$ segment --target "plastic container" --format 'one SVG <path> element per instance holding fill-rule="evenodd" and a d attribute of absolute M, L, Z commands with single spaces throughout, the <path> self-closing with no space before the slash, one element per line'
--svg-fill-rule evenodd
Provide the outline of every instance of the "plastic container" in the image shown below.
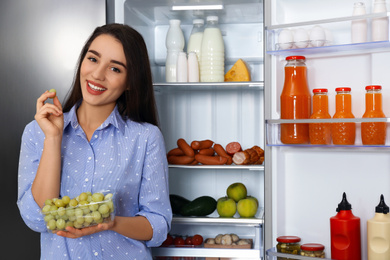
<path fill-rule="evenodd" d="M 389 207 L 385 203 L 383 193 L 380 198 L 380 202 L 375 209 L 375 216 L 367 221 L 367 242 L 368 260 L 381 260 L 390 259 L 390 246 L 389 248 L 390 240 L 390 220 Z"/>
<path fill-rule="evenodd" d="M 301 250 L 300 255 L 305 256 L 319 258 L 325 258 L 325 251 L 324 253 L 325 246 L 321 244 L 315 243 L 308 243 L 301 245 Z"/>
<path fill-rule="evenodd" d="M 188 69 L 187 56 L 185 52 L 179 52 L 178 58 L 177 61 L 177 70 L 176 81 L 179 82 L 188 82 Z"/>
<path fill-rule="evenodd" d="M 389 22 L 388 17 L 383 17 L 381 18 L 373 18 L 371 24 L 371 31 L 372 41 L 388 41 L 389 39 Z M 386 1 L 384 0 L 375 0 L 374 4 L 373 5 L 373 13 L 383 13 L 387 12 Z"/>
<path fill-rule="evenodd" d="M 66 231 L 64 227 L 71 226 L 77 228 L 83 228 L 96 225 L 100 223 L 113 221 L 115 216 L 115 211 L 112 194 L 108 193 L 104 195 L 104 200 L 97 202 L 92 201 L 90 202 L 85 201 L 80 203 L 76 206 L 71 206 L 67 205 L 63 207 L 58 207 L 50 205 L 47 208 L 47 205 L 43 207 L 41 211 L 44 216 L 44 219 L 47 225 L 48 230 L 54 233 L 61 230 Z"/>
<path fill-rule="evenodd" d="M 197 57 L 195 52 L 190 52 L 188 55 L 188 82 L 198 82 L 200 81 L 199 74 L 199 65 Z"/>
<path fill-rule="evenodd" d="M 356 125 L 353 121 L 348 123 L 332 123 L 332 138 L 333 144 L 338 145 L 355 145 L 356 129 Z M 336 111 L 333 118 L 355 118 L 352 112 L 352 105 L 351 88 L 347 87 L 336 88 Z"/>
<path fill-rule="evenodd" d="M 224 71 L 225 67 L 224 63 L 225 59 L 225 52 L 224 43 L 220 29 L 218 25 L 218 16 L 207 16 L 207 24 L 203 34 L 201 50 L 200 63 L 200 78 L 201 82 L 224 82 Z"/>
<path fill-rule="evenodd" d="M 187 47 L 187 54 L 190 54 L 191 52 L 195 52 L 199 63 L 200 61 L 200 54 L 203 36 L 204 28 L 204 20 L 202 19 L 194 19 L 193 22 L 193 26 L 189 39 Z"/>
<path fill-rule="evenodd" d="M 282 253 L 295 255 L 299 255 L 300 253 L 300 244 L 301 238 L 297 236 L 279 236 L 277 239 L 278 244 L 276 246 L 277 252 Z M 290 258 L 279 257 L 276 259 L 281 260 L 286 260 Z"/>
<path fill-rule="evenodd" d="M 351 42 L 353 43 L 357 43 L 366 42 L 367 40 L 367 22 L 366 18 L 361 20 L 353 20 L 351 23 Z M 362 2 L 358 2 L 354 4 L 353 12 L 353 16 L 365 15 L 366 13 L 366 8 L 364 3 Z"/>
<path fill-rule="evenodd" d="M 166 71 L 166 82 L 176 82 L 177 65 L 177 61 L 179 53 L 182 52 L 185 44 L 184 36 L 180 26 L 181 22 L 182 21 L 174 19 L 169 21 L 170 25 L 167 34 L 166 38 L 166 42 L 167 54 L 165 67 Z"/>
<path fill-rule="evenodd" d="M 363 145 L 384 145 L 386 140 L 386 134 L 387 126 L 386 122 L 363 122 L 361 125 L 361 133 L 362 141 Z M 363 118 L 382 118 L 386 117 L 382 110 L 382 95 L 381 91 L 382 87 L 379 85 L 371 85 L 366 87 L 366 92 L 365 96 L 366 108 Z"/>
<path fill-rule="evenodd" d="M 331 117 L 328 111 L 328 89 L 313 89 L 313 112 L 310 118 L 313 119 L 327 119 L 331 118 Z M 310 143 L 313 144 L 327 145 L 331 144 L 331 127 L 332 127 L 331 123 L 309 123 L 309 131 Z"/>
<path fill-rule="evenodd" d="M 287 63 L 285 66 L 285 77 L 283 90 L 280 97 L 281 107 L 281 119 L 309 119 L 311 114 L 311 96 L 307 82 L 307 70 L 304 56 L 290 56 L 286 57 Z M 309 143 L 309 124 L 302 123 L 298 124 L 287 124 L 283 123 L 281 126 L 281 142 L 285 144 L 304 144 Z"/>
<path fill-rule="evenodd" d="M 330 218 L 331 252 L 331 259 L 344 260 L 361 260 L 361 239 L 360 222 L 360 218 L 353 215 L 351 204 L 347 200 L 345 192 L 344 191 L 342 201 L 338 205 L 337 212 L 336 216 Z"/>

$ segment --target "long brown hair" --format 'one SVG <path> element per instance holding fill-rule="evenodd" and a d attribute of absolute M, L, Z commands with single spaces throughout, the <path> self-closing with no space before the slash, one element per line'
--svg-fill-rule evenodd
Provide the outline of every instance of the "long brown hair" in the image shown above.
<path fill-rule="evenodd" d="M 156 106 L 153 87 L 152 76 L 146 45 L 142 36 L 135 30 L 128 25 L 118 24 L 109 24 L 96 28 L 84 46 L 79 57 L 77 70 L 72 87 L 66 98 L 63 108 L 63 112 L 68 112 L 78 101 L 82 99 L 82 95 L 80 81 L 80 71 L 81 65 L 91 44 L 95 38 L 103 34 L 107 34 L 114 37 L 122 43 L 126 59 L 127 69 L 126 85 L 124 93 L 117 99 L 118 110 L 124 119 L 128 118 L 137 122 L 147 122 L 152 124 L 158 126 L 158 119 Z"/>

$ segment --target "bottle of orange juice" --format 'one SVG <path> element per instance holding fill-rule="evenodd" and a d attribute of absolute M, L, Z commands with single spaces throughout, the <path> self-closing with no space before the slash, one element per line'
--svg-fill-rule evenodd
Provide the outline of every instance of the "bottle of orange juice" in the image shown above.
<path fill-rule="evenodd" d="M 333 144 L 338 145 L 355 145 L 356 128 L 356 124 L 354 122 L 350 122 L 346 123 L 342 122 L 343 123 L 332 123 L 332 136 Z M 351 88 L 347 87 L 340 87 L 336 89 L 336 111 L 333 118 L 355 118 L 352 112 L 352 100 L 350 92 L 351 92 Z"/>
<path fill-rule="evenodd" d="M 386 122 L 363 122 L 361 125 L 361 129 L 362 143 L 365 145 L 384 145 L 386 138 L 386 129 L 387 127 Z M 363 118 L 379 118 L 386 117 L 382 110 L 382 95 L 381 91 L 382 87 L 379 85 L 370 85 L 366 87 L 366 95 L 365 93 L 366 109 L 364 115 L 363 113 Z"/>
<path fill-rule="evenodd" d="M 287 62 L 285 66 L 285 78 L 283 90 L 280 97 L 281 105 L 281 119 L 308 119 L 311 114 L 311 95 L 308 87 L 306 75 L 307 71 L 305 60 L 306 60 L 304 56 L 289 56 L 285 58 Z M 281 126 L 281 142 L 285 144 L 304 144 L 309 143 L 309 127 L 307 123 L 283 123 Z"/>
<path fill-rule="evenodd" d="M 328 90 L 324 88 L 319 89 L 313 89 L 313 112 L 309 119 L 326 119 L 331 117 L 328 111 Z M 331 123 L 309 123 L 309 135 L 311 144 L 317 144 L 326 145 L 331 144 Z"/>

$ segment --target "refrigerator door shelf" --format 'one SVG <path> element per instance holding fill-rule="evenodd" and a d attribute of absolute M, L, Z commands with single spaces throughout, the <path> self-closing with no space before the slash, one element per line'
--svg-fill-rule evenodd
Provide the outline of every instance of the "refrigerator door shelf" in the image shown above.
<path fill-rule="evenodd" d="M 192 169 L 196 170 L 201 169 L 207 170 L 208 169 L 212 169 L 231 170 L 247 170 L 264 171 L 264 165 L 175 165 L 171 164 L 170 163 L 169 168 L 184 169 Z"/>
<path fill-rule="evenodd" d="M 276 260 L 280 257 L 281 257 L 293 260 L 316 260 L 321 259 L 319 258 L 311 257 L 296 255 L 280 253 L 279 254 L 276 250 L 276 248 L 271 248 L 266 251 L 266 260 Z M 322 259 L 327 260 L 331 260 L 330 258 L 320 258 Z"/>
<path fill-rule="evenodd" d="M 177 256 L 182 257 L 186 256 L 195 257 L 212 257 L 216 259 L 220 257 L 230 258 L 249 259 L 258 259 L 262 254 L 262 249 L 227 249 L 205 248 L 187 248 L 171 247 L 173 248 L 168 247 L 164 248 L 163 246 L 158 248 L 153 248 L 152 251 L 154 256 Z"/>
<path fill-rule="evenodd" d="M 192 83 L 154 83 L 154 88 L 156 92 L 183 91 L 216 91 L 239 90 L 264 90 L 264 82 L 260 81 L 258 82 L 222 82 L 210 83 L 206 82 Z"/>

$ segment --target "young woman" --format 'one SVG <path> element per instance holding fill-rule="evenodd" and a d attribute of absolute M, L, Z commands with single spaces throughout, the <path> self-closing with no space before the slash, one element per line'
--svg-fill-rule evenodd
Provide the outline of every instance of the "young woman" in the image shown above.
<path fill-rule="evenodd" d="M 74 83 L 63 108 L 55 93 L 47 91 L 37 99 L 35 120 L 27 125 L 22 136 L 19 169 L 18 207 L 26 224 L 33 230 L 41 233 L 41 259 L 152 259 L 150 247 L 158 246 L 165 240 L 170 229 L 172 214 L 169 200 L 168 173 L 164 140 L 158 126 L 150 66 L 146 47 L 142 36 L 128 25 L 111 24 L 96 28 L 82 50 Z M 73 198 L 84 192 L 98 192 L 108 190 L 113 193 L 116 208 L 114 221 L 80 229 L 70 227 L 56 233 L 49 232 L 40 210 L 48 199 L 66 196 Z M 49 98 L 53 98 L 53 103 L 46 102 Z"/>

